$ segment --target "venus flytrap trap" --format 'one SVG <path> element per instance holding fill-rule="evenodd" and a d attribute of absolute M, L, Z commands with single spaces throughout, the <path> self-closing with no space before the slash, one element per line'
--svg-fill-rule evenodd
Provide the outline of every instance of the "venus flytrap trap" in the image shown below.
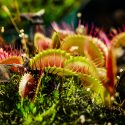
<path fill-rule="evenodd" d="M 52 44 L 52 40 L 51 39 L 46 37 L 46 36 L 41 33 L 35 33 L 34 38 L 34 45 L 36 49 L 36 51 L 40 52 L 40 51 L 51 48 Z"/>
<path fill-rule="evenodd" d="M 98 39 L 86 36 L 78 35 L 69 35 L 61 42 L 60 40 L 56 41 L 56 44 L 59 42 L 60 45 L 60 49 L 52 49 L 42 50 L 42 52 L 40 52 L 34 57 L 30 59 L 30 63 L 29 64 L 31 69 L 34 70 L 39 70 L 41 73 L 41 75 L 48 66 L 48 68 L 50 73 L 54 73 L 55 74 L 60 75 L 61 72 L 65 73 L 70 71 L 65 70 L 69 67 L 71 68 L 68 69 L 72 70 L 69 72 L 73 72 L 77 74 L 77 76 L 80 76 L 80 79 L 86 81 L 84 75 L 79 75 L 82 74 L 87 74 L 91 76 L 87 77 L 87 78 L 91 78 L 92 77 L 100 81 L 100 84 L 105 85 L 105 83 L 101 83 L 101 82 L 100 78 L 104 77 L 102 76 L 100 72 L 98 74 L 97 66 L 98 67 L 102 67 L 106 69 L 106 64 L 107 54 L 108 50 L 106 49 L 106 45 L 100 43 L 102 42 L 98 40 Z M 76 60 L 74 56 L 76 55 L 72 55 L 72 51 L 71 53 L 68 49 L 72 47 L 72 45 L 75 46 L 79 46 L 78 49 L 78 56 Z M 70 61 L 70 63 L 71 67 L 67 65 L 66 63 L 64 66 L 64 62 L 70 60 L 72 57 L 72 61 Z M 82 61 L 82 57 L 78 57 L 81 55 L 86 57 L 87 58 Z M 35 44 L 39 44 L 36 41 L 40 39 L 35 39 Z M 104 104 L 105 97 L 103 97 L 102 98 Z M 88 80 L 85 84 L 87 84 L 87 82 L 92 81 L 89 79 Z M 54 41 L 55 37 L 52 44 L 55 44 Z M 94 54 L 92 50 L 96 50 L 94 52 Z M 97 76 L 100 73 L 100 77 Z M 95 93 L 97 92 L 93 89 L 93 90 Z M 102 96 L 102 95 L 104 96 L 104 94 L 100 95 Z M 70 54 L 66 53 L 69 52 Z M 68 52 L 65 52 L 66 50 Z M 94 65 L 93 66 L 93 67 L 90 66 Z M 108 81 L 106 80 L 105 80 L 106 82 Z M 90 85 L 92 84 L 90 83 L 89 83 Z M 102 93 L 104 93 L 103 90 Z M 105 78 L 107 79 L 106 76 Z M 52 47 L 54 47 L 53 45 Z M 63 51 L 64 49 L 65 51 Z M 83 68 L 82 66 L 83 64 Z M 88 68 L 87 66 L 88 64 Z M 62 71 L 61 69 L 62 67 Z M 82 77 L 84 78 L 81 78 Z"/>
<path fill-rule="evenodd" d="M 20 75 L 16 82 L 17 89 L 16 93 L 18 96 L 15 109 L 18 115 L 20 113 L 20 120 L 22 124 L 71 124 L 75 123 L 78 124 L 87 123 L 94 124 L 94 122 L 100 124 L 105 123 L 109 116 L 114 116 L 111 119 L 113 123 L 119 123 L 121 122 L 116 120 L 117 115 L 121 119 L 124 117 L 123 110 L 113 109 L 116 100 L 115 95 L 116 88 L 115 87 L 118 79 L 116 79 L 117 66 L 115 62 L 116 60 L 114 55 L 114 51 L 115 47 L 109 40 L 101 30 L 95 35 L 91 31 L 93 28 L 89 32 L 87 28 L 85 27 L 86 32 L 82 32 L 78 30 L 74 31 L 67 29 L 68 28 L 62 30 L 54 22 L 53 27 L 56 32 L 53 33 L 52 38 L 47 38 L 44 34 L 36 33 L 34 37 L 34 47 L 36 50 L 32 56 L 28 51 L 23 52 L 19 55 L 26 54 L 26 58 L 28 58 L 28 61 L 22 59 L 22 57 L 17 56 L 12 58 L 14 54 L 12 54 L 13 51 L 8 52 L 1 49 L 1 57 L 0 61 L 4 64 L 13 64 L 9 66 L 12 68 L 14 63 L 20 64 L 21 68 L 18 68 L 18 73 L 16 69 L 14 74 Z M 20 34 L 22 41 L 24 37 L 24 31 L 20 31 Z M 102 33 L 99 38 L 95 37 L 98 33 Z M 23 47 L 28 49 L 25 42 Z M 119 114 L 112 114 L 117 110 Z M 2 89 L 0 93 L 4 93 Z M 122 42 L 115 42 L 120 44 Z M 12 79 L 13 75 L 9 78 Z M 11 83 L 8 84 L 11 85 Z M 110 114 L 107 113 L 110 112 Z"/>
<path fill-rule="evenodd" d="M 52 35 L 52 48 L 55 49 L 56 47 L 56 49 L 60 48 L 61 41 L 60 37 L 60 33 L 58 32 L 54 32 Z"/>
<path fill-rule="evenodd" d="M 19 50 L 10 50 L 10 53 L 8 50 L 8 52 L 4 50 L 2 49 L 4 48 L 0 48 L 0 63 L 3 64 L 22 64 L 23 62 L 22 58 L 18 56 L 20 56 L 20 55 L 22 54 L 17 51 Z"/>
<path fill-rule="evenodd" d="M 20 108 L 19 106 L 19 111 L 21 108 L 22 116 L 24 117 L 23 122 L 25 124 L 35 124 L 40 123 L 38 124 L 42 123 L 41 124 L 43 123 L 48 124 L 52 124 L 52 121 L 53 123 L 57 110 L 56 112 L 56 107 L 58 103 L 59 99 L 58 89 L 56 92 L 56 90 L 52 91 L 47 94 L 46 88 L 47 89 L 48 89 L 52 88 L 46 85 L 49 84 L 50 86 L 52 85 L 46 82 L 50 82 L 51 81 L 47 78 L 49 77 L 45 75 L 42 80 L 43 83 L 45 87 L 41 86 L 40 85 L 39 91 L 36 98 L 35 102 L 29 101 L 28 102 L 28 98 L 26 99 L 25 97 L 24 100 L 23 104 Z M 46 78 L 45 80 L 44 82 L 44 78 Z"/>

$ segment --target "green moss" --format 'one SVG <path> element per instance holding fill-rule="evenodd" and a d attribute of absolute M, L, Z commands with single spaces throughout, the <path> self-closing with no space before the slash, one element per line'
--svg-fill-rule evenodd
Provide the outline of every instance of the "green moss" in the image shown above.
<path fill-rule="evenodd" d="M 109 107 L 105 107 L 100 105 L 96 105 L 96 104 L 92 102 L 91 95 L 91 91 L 87 92 L 85 88 L 80 86 L 80 81 L 77 76 L 71 77 L 62 77 L 46 72 L 45 73 L 45 74 L 41 81 L 41 86 L 40 86 L 38 94 L 34 103 L 27 98 L 20 100 L 20 98 L 18 92 L 18 84 L 20 79 L 20 75 L 13 74 L 9 83 L 1 83 L 0 86 L 0 124 L 3 125 L 8 125 L 12 124 L 13 125 L 19 124 L 30 125 L 28 124 L 35 125 L 47 125 L 56 124 L 54 125 L 63 124 L 63 125 L 82 124 L 83 122 L 86 124 L 102 124 L 106 125 L 109 121 L 113 124 L 122 124 L 125 122 L 125 118 L 124 113 L 120 107 L 116 106 Z"/>
<path fill-rule="evenodd" d="M 4 83 L 0 83 L 0 123 L 1 125 L 4 124 L 17 124 L 17 122 L 20 123 L 20 119 L 21 121 L 19 114 L 18 116 L 18 112 L 16 108 L 16 105 L 19 101 L 20 100 L 18 92 L 18 85 L 20 78 L 20 76 L 15 74 L 11 74 L 11 77 L 10 82 Z"/>

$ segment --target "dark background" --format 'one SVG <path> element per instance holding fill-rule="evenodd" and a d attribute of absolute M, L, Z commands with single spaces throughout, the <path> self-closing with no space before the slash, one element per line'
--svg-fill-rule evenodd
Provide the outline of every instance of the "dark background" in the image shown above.
<path fill-rule="evenodd" d="M 125 24 L 125 0 L 91 0 L 86 4 L 84 6 L 84 3 L 81 7 L 79 11 L 82 13 L 82 22 L 93 23 L 97 26 L 101 27 L 102 28 L 107 32 L 113 27 L 117 27 L 121 26 Z"/>

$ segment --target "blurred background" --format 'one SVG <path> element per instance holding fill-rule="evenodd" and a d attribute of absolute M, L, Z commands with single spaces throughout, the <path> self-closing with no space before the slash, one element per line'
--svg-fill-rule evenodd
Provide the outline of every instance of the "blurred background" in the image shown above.
<path fill-rule="evenodd" d="M 86 0 L 77 0 L 79 1 L 73 0 L 0 0 L 0 27 L 4 26 L 6 32 L 4 34 L 6 41 L 8 41 L 14 37 L 18 35 L 14 26 L 14 25 L 18 27 L 20 29 L 24 29 L 28 34 L 29 30 L 29 27 L 33 25 L 33 23 L 39 23 L 44 26 L 46 30 L 50 27 L 52 22 L 54 21 L 58 22 L 65 21 L 66 23 L 73 24 L 76 22 L 75 15 L 80 7 L 85 1 Z M 13 26 L 13 22 L 15 23 Z M 35 13 L 36 15 L 33 14 Z M 12 38 L 10 38 L 11 36 Z"/>
<path fill-rule="evenodd" d="M 124 4 L 125 6 L 125 0 L 0 0 L 0 27 L 4 26 L 6 32 L 4 34 L 6 41 L 10 41 L 13 37 L 17 36 L 18 34 L 14 26 L 14 25 L 18 27 L 19 29 L 23 29 L 28 33 L 30 32 L 29 29 L 32 25 L 37 24 L 44 25 L 45 30 L 48 30 L 51 25 L 52 22 L 55 21 L 59 23 L 64 22 L 71 25 L 75 28 L 78 24 L 78 20 L 79 20 L 77 16 L 79 12 L 81 14 L 81 18 L 80 18 L 82 23 L 85 24 L 87 23 L 89 25 L 93 24 L 101 28 L 106 32 L 110 32 L 111 28 L 117 27 L 121 26 L 125 24 L 125 9 Z M 12 38 L 9 37 L 11 36 Z"/>
<path fill-rule="evenodd" d="M 83 1 L 81 0 L 76 1 L 74 0 L 45 0 L 19 0 L 1 0 L 0 3 L 1 8 L 2 8 L 3 5 L 7 6 L 7 7 L 11 13 L 13 17 L 17 24 L 18 23 L 21 21 L 20 16 L 23 13 L 34 13 L 40 11 L 41 9 L 45 9 L 44 20 L 45 25 L 49 25 L 51 21 L 60 21 L 62 19 L 71 12 L 74 11 L 80 7 L 84 0 Z M 0 17 L 1 21 L 0 24 L 4 25 L 5 26 L 9 24 L 11 24 L 10 19 L 9 21 L 8 14 L 3 10 L 4 9 L 0 9 Z"/>

